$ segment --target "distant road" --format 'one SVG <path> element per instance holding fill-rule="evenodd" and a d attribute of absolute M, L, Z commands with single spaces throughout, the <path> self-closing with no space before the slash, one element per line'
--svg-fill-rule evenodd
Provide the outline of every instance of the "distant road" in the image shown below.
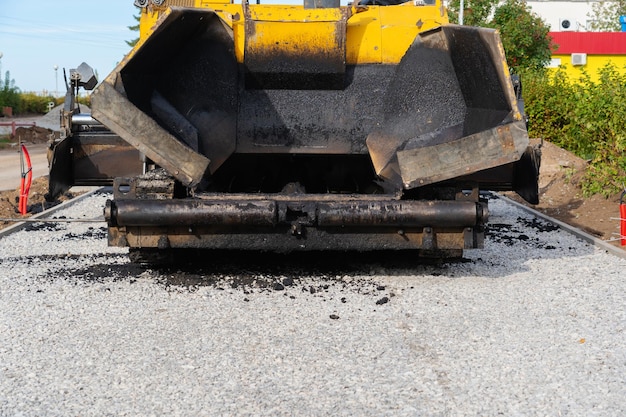
<path fill-rule="evenodd" d="M 0 150 L 0 191 L 12 190 L 20 187 L 21 175 L 21 171 L 20 156 L 17 145 L 13 148 Z M 25 144 L 30 155 L 33 168 L 33 178 L 48 175 L 47 148 L 47 144 Z"/>
<path fill-rule="evenodd" d="M 12 190 L 19 187 L 21 179 L 20 157 L 17 146 L 0 150 L 0 191 Z M 42 176 L 48 175 L 47 146 L 44 142 L 40 144 L 25 144 L 30 155 L 33 168 L 33 179 Z M 4 120 L 26 123 L 30 123 L 34 122 L 38 126 L 53 130 L 59 130 L 59 112 L 61 106 L 58 106 L 47 114 L 42 116 L 20 117 Z M 11 128 L 3 125 L 0 129 L 0 134 L 10 134 Z"/>

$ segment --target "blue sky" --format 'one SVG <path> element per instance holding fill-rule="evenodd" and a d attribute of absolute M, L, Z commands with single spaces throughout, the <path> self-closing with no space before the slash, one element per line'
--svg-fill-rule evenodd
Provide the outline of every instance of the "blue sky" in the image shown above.
<path fill-rule="evenodd" d="M 59 94 L 64 94 L 63 68 L 70 69 L 86 62 L 96 70 L 100 80 L 107 76 L 131 48 L 124 42 L 136 38 L 139 33 L 130 31 L 128 27 L 136 24 L 134 17 L 140 11 L 133 4 L 133 0 L 30 0 L 26 1 L 0 0 L 0 26 L 1 78 L 4 83 L 6 70 L 10 72 L 10 77 L 21 91 L 41 92 L 45 90 L 54 95 L 57 83 L 54 67 L 57 64 L 58 86 Z"/>

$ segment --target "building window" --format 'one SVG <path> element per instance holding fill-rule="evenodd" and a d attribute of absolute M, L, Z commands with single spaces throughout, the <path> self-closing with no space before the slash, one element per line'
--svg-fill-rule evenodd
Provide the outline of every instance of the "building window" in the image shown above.
<path fill-rule="evenodd" d="M 552 58 L 548 64 L 545 66 L 548 68 L 558 68 L 561 64 L 561 58 Z"/>

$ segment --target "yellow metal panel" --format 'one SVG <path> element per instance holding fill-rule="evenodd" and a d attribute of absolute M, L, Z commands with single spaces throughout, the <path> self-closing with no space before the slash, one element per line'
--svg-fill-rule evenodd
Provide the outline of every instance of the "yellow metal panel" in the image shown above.
<path fill-rule="evenodd" d="M 365 10 L 354 13 L 348 21 L 347 47 L 346 56 L 348 64 L 362 64 L 375 63 L 394 64 L 400 61 L 418 33 L 448 23 L 447 15 L 439 5 L 425 6 L 414 6 L 411 1 L 397 6 L 369 6 Z"/>
<path fill-rule="evenodd" d="M 197 4 L 196 0 L 168 0 L 167 2 L 167 6 L 188 7 L 195 7 L 198 5 Z"/>
<path fill-rule="evenodd" d="M 296 56 L 316 54 L 327 55 L 334 55 L 333 50 L 344 47 L 343 43 L 345 27 L 346 9 L 333 8 L 321 9 L 305 9 L 301 6 L 273 6 L 255 5 L 253 6 L 244 6 L 244 13 L 247 29 L 245 47 L 246 52 L 257 51 L 272 51 L 289 56 Z"/>
<path fill-rule="evenodd" d="M 243 10 L 245 21 L 245 36 L 244 61 L 248 70 L 258 74 L 343 74 L 345 70 L 345 45 L 347 8 L 305 9 L 301 6 L 250 6 L 244 3 Z"/>
<path fill-rule="evenodd" d="M 393 6 L 343 7 L 339 8 L 305 9 L 301 6 L 285 5 L 248 5 L 249 19 L 265 24 L 257 25 L 259 33 L 254 35 L 254 43 L 269 45 L 273 38 L 283 39 L 282 47 L 293 50 L 303 48 L 310 50 L 318 48 L 327 49 L 333 45 L 327 40 L 333 36 L 336 26 L 322 22 L 337 22 L 345 15 L 351 14 L 346 24 L 346 64 L 363 64 L 378 63 L 393 64 L 398 63 L 418 33 L 448 23 L 447 15 L 439 0 L 435 5 L 416 6 L 411 2 Z M 233 31 L 236 56 L 239 63 L 244 61 L 245 46 L 244 11 L 241 4 L 237 4 L 208 0 L 195 0 L 194 7 L 213 9 Z M 142 8 L 140 37 L 145 38 L 149 35 L 160 14 L 164 13 L 164 9 Z M 191 0 L 178 0 L 187 4 Z M 174 4 L 170 0 L 165 5 Z"/>
<path fill-rule="evenodd" d="M 235 14 L 237 19 L 233 18 L 233 29 L 235 53 L 237 62 L 242 63 L 244 59 L 245 39 L 245 26 L 243 16 Z"/>
<path fill-rule="evenodd" d="M 391 64 L 398 63 L 404 55 L 418 33 L 449 23 L 448 22 L 447 16 L 438 5 L 420 6 L 413 6 L 412 2 L 408 2 L 400 5 L 379 7 L 381 19 L 381 40 L 383 52 L 382 59 L 382 63 Z"/>
<path fill-rule="evenodd" d="M 282 22 L 278 25 L 274 22 L 255 22 L 255 31 L 249 35 L 246 41 L 246 53 L 259 52 L 280 54 L 286 56 L 294 56 L 320 54 L 320 55 L 333 54 L 333 51 L 340 47 L 336 42 L 337 28 L 334 22 L 311 22 L 304 24 L 300 22 Z"/>
<path fill-rule="evenodd" d="M 347 29 L 346 48 L 346 60 L 348 64 L 382 63 L 381 31 L 379 7 L 368 7 L 367 10 L 353 14 L 348 21 Z"/>
<path fill-rule="evenodd" d="M 146 39 L 153 30 L 156 23 L 161 13 L 161 12 L 152 10 L 147 8 L 143 8 L 141 12 L 140 19 L 140 39 Z"/>
<path fill-rule="evenodd" d="M 261 5 L 249 5 L 250 16 L 253 20 L 271 22 L 332 22 L 342 20 L 345 13 L 346 8 L 333 8 L 305 9 L 301 6 Z"/>
<path fill-rule="evenodd" d="M 196 7 L 205 8 L 215 8 L 219 6 L 217 5 L 230 5 L 234 4 L 232 2 L 228 3 L 223 1 L 224 0 L 195 0 Z"/>

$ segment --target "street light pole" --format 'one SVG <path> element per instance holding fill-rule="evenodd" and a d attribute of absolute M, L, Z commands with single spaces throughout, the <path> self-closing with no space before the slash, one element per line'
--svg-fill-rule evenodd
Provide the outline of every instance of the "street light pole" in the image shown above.
<path fill-rule="evenodd" d="M 459 16 L 458 23 L 459 25 L 463 25 L 464 23 L 464 0 L 460 0 Z"/>
<path fill-rule="evenodd" d="M 58 96 L 58 65 L 54 65 L 55 77 L 55 98 L 59 97 Z"/>

